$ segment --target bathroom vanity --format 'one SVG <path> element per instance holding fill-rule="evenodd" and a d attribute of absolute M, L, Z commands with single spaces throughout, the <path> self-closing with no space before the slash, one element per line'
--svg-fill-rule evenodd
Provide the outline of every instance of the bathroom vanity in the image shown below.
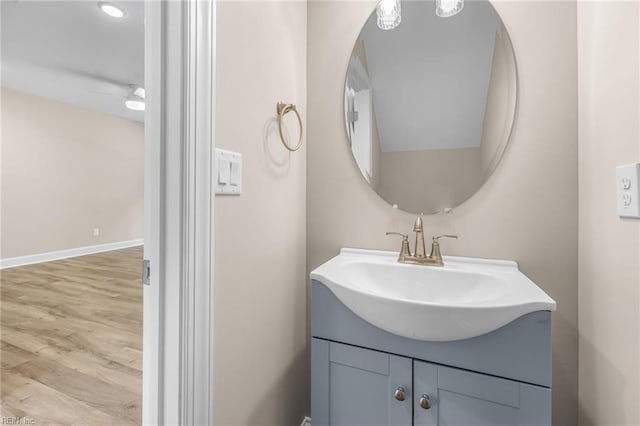
<path fill-rule="evenodd" d="M 340 254 L 312 272 L 312 422 L 313 426 L 380 425 L 551 425 L 551 311 L 555 309 L 555 302 L 519 271 L 515 262 L 446 257 L 442 268 L 397 264 L 397 253 L 347 249 L 343 249 Z"/>
<path fill-rule="evenodd" d="M 447 2 L 447 6 L 461 5 L 443 14 L 440 1 L 403 2 L 401 20 L 399 1 L 380 2 L 363 25 L 348 62 L 344 89 L 344 121 L 354 167 L 363 178 L 362 182 L 396 209 L 420 214 L 413 227 L 417 239 L 412 253 L 407 233 L 387 232 L 403 239 L 397 253 L 347 249 L 312 272 L 312 425 L 317 426 L 551 425 L 551 314 L 557 304 L 518 269 L 516 262 L 441 256 L 438 239 L 455 235 L 434 235 L 429 255 L 425 249 L 422 214 L 450 213 L 475 195 L 502 161 L 516 115 L 517 93 L 517 70 L 515 56 L 507 29 L 489 0 L 470 2 Z"/>

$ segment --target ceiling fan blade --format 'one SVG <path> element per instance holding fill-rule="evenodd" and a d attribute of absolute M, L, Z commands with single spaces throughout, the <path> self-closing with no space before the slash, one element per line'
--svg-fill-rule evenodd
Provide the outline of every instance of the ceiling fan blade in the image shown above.
<path fill-rule="evenodd" d="M 111 96 L 115 96 L 124 98 L 125 97 L 124 95 L 120 93 L 108 92 L 97 91 L 93 90 L 89 90 L 88 93 L 96 94 L 100 95 Z"/>

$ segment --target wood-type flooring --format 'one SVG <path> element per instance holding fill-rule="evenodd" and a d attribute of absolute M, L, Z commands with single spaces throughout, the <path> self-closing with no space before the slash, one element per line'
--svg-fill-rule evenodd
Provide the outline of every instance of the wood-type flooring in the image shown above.
<path fill-rule="evenodd" d="M 1 343 L 0 354 L 0 417 L 5 418 L 22 418 L 23 424 L 46 425 L 141 425 L 142 340 L 142 295 L 141 272 L 142 246 L 50 262 L 0 270 L 0 339 Z"/>

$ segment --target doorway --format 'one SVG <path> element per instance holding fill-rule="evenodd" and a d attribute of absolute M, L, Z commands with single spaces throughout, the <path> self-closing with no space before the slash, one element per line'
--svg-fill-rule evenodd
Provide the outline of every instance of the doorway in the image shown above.
<path fill-rule="evenodd" d="M 1 2 L 2 51 L 2 318 L 0 339 L 2 343 L 2 417 L 38 423 L 73 424 L 138 424 L 142 423 L 143 301 L 141 274 L 144 228 L 144 173 L 145 151 L 144 120 L 145 95 L 144 74 L 144 2 L 105 3 L 68 1 Z"/>
<path fill-rule="evenodd" d="M 216 173 L 213 161 L 214 140 L 215 58 L 215 1 L 181 2 L 160 0 L 135 3 L 144 7 L 145 114 L 144 173 L 144 274 L 147 279 L 143 287 L 142 424 L 211 424 L 213 417 L 212 395 L 213 391 L 213 224 L 214 218 L 212 177 Z M 0 265 L 7 266 L 4 255 L 0 253 Z M 2 155 L 3 166 L 8 160 L 4 149 Z M 100 4 L 87 1 L 78 3 L 91 4 L 99 8 Z M 118 7 L 135 2 L 117 2 Z M 0 240 L 6 238 L 2 228 Z M 7 203 L 2 193 L 2 206 Z M 6 65 L 3 58 L 3 73 Z"/>

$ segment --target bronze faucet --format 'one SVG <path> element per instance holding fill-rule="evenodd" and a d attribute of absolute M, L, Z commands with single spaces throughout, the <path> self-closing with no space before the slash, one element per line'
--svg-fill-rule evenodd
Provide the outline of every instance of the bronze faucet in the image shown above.
<path fill-rule="evenodd" d="M 457 239 L 457 235 L 445 235 L 433 236 L 430 255 L 426 255 L 425 251 L 425 247 L 422 216 L 418 216 L 414 224 L 413 230 L 416 234 L 414 253 L 412 254 L 409 246 L 408 235 L 395 232 L 387 232 L 386 235 L 398 235 L 402 237 L 402 244 L 398 258 L 398 262 L 403 263 L 416 263 L 421 265 L 434 266 L 442 266 L 444 265 L 440 249 L 439 238 L 452 238 Z"/>

